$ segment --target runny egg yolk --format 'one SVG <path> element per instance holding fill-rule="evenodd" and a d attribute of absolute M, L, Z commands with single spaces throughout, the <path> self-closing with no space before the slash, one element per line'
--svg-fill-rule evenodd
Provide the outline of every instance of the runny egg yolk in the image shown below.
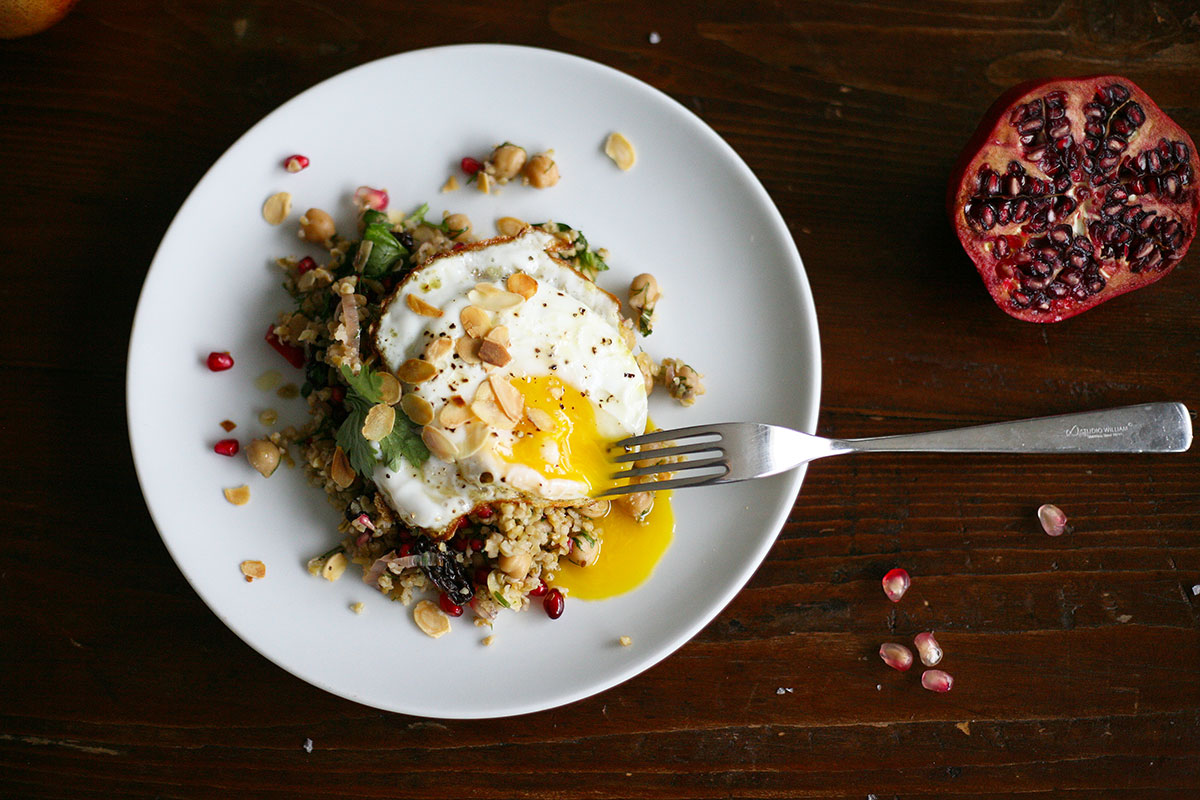
<path fill-rule="evenodd" d="M 525 398 L 527 416 L 517 427 L 518 437 L 513 445 L 511 461 L 525 465 L 548 477 L 578 481 L 593 494 L 609 483 L 614 467 L 608 453 L 609 442 L 599 435 L 592 403 L 577 390 L 553 376 L 541 376 L 512 381 Z M 613 501 L 607 514 L 594 521 L 601 545 L 599 558 L 587 567 L 581 567 L 562 558 L 553 585 L 570 589 L 571 598 L 600 599 L 622 594 L 635 588 L 647 579 L 670 543 L 674 533 L 674 521 L 669 492 L 658 492 L 649 514 L 642 520 L 636 520 L 621 502 Z M 539 409 L 549 415 L 554 426 L 541 430 L 528 419 L 528 409 Z"/>
<path fill-rule="evenodd" d="M 516 428 L 517 438 L 513 444 L 511 462 L 527 466 L 549 478 L 572 480 L 583 484 L 587 493 L 593 493 L 608 483 L 614 468 L 606 452 L 611 442 L 603 440 L 597 429 L 595 411 L 590 401 L 579 391 L 553 376 L 539 376 L 513 380 L 513 384 L 525 398 L 526 416 Z M 534 408 L 546 413 L 553 424 L 545 430 L 539 429 L 528 417 Z"/>

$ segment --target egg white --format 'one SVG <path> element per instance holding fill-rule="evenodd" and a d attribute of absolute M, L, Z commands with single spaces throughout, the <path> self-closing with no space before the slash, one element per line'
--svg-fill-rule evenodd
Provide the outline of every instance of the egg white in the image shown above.
<path fill-rule="evenodd" d="M 538 281 L 537 293 L 516 307 L 491 312 L 493 325 L 505 325 L 509 331 L 511 360 L 503 367 L 467 363 L 451 350 L 435 363 L 439 373 L 432 379 L 404 389 L 427 400 L 436 413 L 456 394 L 470 404 L 480 384 L 494 372 L 517 378 L 552 375 L 582 393 L 596 412 L 596 428 L 602 439 L 613 440 L 645 431 L 648 402 L 643 377 L 620 331 L 620 307 L 615 298 L 550 255 L 559 240 L 543 231 L 532 230 L 512 239 L 482 244 L 435 258 L 411 274 L 387 302 L 375 333 L 375 345 L 387 368 L 394 371 L 408 359 L 423 357 L 430 342 L 442 336 L 454 341 L 463 335 L 460 312 L 471 303 L 467 293 L 482 281 L 504 289 L 508 277 L 519 270 Z M 513 431 L 492 430 L 483 447 L 449 464 L 433 455 L 420 467 L 406 463 L 397 471 L 380 464 L 373 475 L 377 485 L 407 524 L 440 530 L 482 502 L 523 497 L 542 502 L 563 502 L 587 498 L 587 487 L 574 480 L 547 477 L 523 464 L 511 463 L 503 456 L 511 451 Z M 437 318 L 416 314 L 404 300 L 409 293 L 444 312 Z M 464 425 L 444 432 L 462 450 L 467 434 Z M 557 454 L 546 452 L 552 464 Z"/>

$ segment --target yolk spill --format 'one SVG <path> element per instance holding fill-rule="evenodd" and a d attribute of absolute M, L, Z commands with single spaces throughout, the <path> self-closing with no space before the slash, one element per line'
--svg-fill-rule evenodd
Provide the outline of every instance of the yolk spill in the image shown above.
<path fill-rule="evenodd" d="M 553 420 L 553 428 L 541 431 L 526 418 L 515 428 L 520 435 L 513 447 L 512 460 L 532 468 L 549 478 L 561 478 L 581 482 L 591 493 L 606 485 L 614 468 L 607 450 L 610 443 L 599 437 L 593 405 L 577 390 L 553 376 L 541 376 L 513 381 L 524 397 L 527 409 L 540 409 Z M 641 524 L 618 503 L 613 503 L 608 514 L 595 522 L 602 542 L 599 558 L 587 567 L 580 567 L 563 558 L 553 585 L 569 589 L 572 598 L 600 599 L 629 592 L 646 580 L 672 540 L 675 522 L 668 491 L 656 495 L 653 508 Z"/>
<path fill-rule="evenodd" d="M 597 521 L 601 542 L 600 556 L 595 563 L 586 567 L 580 567 L 564 558 L 560 560 L 559 572 L 550 584 L 569 589 L 569 598 L 600 599 L 625 593 L 637 587 L 648 578 L 673 538 L 674 521 L 669 492 L 657 492 L 653 506 L 644 523 L 639 523 L 618 504 L 614 504 L 608 514 Z"/>

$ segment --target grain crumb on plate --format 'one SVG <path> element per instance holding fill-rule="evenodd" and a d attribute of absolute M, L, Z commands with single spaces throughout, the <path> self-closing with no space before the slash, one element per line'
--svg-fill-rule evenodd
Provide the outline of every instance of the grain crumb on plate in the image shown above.
<path fill-rule="evenodd" d="M 362 614 L 365 610 L 365 604 L 360 601 L 354 603 L 350 605 L 351 610 L 356 614 Z"/>
<path fill-rule="evenodd" d="M 311 753 L 313 750 L 313 742 L 310 738 L 306 738 L 302 748 L 308 753 Z"/>
<path fill-rule="evenodd" d="M 223 489 L 223 493 L 227 501 L 232 504 L 238 506 L 244 505 L 250 501 L 250 491 L 248 485 L 242 485 L 235 487 L 227 488 Z"/>
<path fill-rule="evenodd" d="M 278 388 L 276 393 L 280 397 L 286 399 L 293 399 L 299 396 L 299 388 L 293 383 L 287 383 Z"/>
<path fill-rule="evenodd" d="M 255 580 L 264 578 L 266 572 L 265 565 L 262 561 L 252 560 L 247 560 L 240 563 L 240 569 L 247 582 L 251 582 Z"/>
<path fill-rule="evenodd" d="M 969 721 L 965 721 L 956 724 L 955 727 L 967 736 L 971 736 L 970 729 L 970 725 Z"/>
<path fill-rule="evenodd" d="M 632 645 L 632 639 L 629 635 L 624 635 L 618 638 L 619 644 L 623 647 L 628 647 Z"/>
<path fill-rule="evenodd" d="M 490 647 L 494 643 L 495 639 L 495 634 L 486 637 L 481 640 L 482 645 Z"/>
<path fill-rule="evenodd" d="M 460 188 L 459 181 L 455 175 L 450 175 L 449 177 L 442 187 L 440 192 L 445 193 L 454 191 Z"/>
<path fill-rule="evenodd" d="M 227 419 L 219 423 L 221 428 L 226 432 L 230 432 L 236 428 L 236 423 L 231 420 Z"/>

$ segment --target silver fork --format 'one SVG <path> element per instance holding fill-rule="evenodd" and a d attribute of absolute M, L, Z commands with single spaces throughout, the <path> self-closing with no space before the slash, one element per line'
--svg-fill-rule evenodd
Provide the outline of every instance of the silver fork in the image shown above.
<path fill-rule="evenodd" d="M 598 498 L 638 492 L 735 482 L 777 474 L 819 458 L 857 452 L 1058 453 L 1139 453 L 1187 451 L 1193 438 L 1189 410 L 1181 403 L 1152 403 L 1112 409 L 989 424 L 949 430 L 848 440 L 822 438 L 779 426 L 757 423 L 723 423 L 659 431 L 619 441 L 613 447 L 627 450 L 613 460 L 619 463 L 686 456 L 684 461 L 618 470 L 611 478 L 617 481 L 669 472 L 686 474 L 669 480 L 615 486 L 597 494 Z M 629 448 L 668 442 L 667 448 L 629 452 Z"/>

